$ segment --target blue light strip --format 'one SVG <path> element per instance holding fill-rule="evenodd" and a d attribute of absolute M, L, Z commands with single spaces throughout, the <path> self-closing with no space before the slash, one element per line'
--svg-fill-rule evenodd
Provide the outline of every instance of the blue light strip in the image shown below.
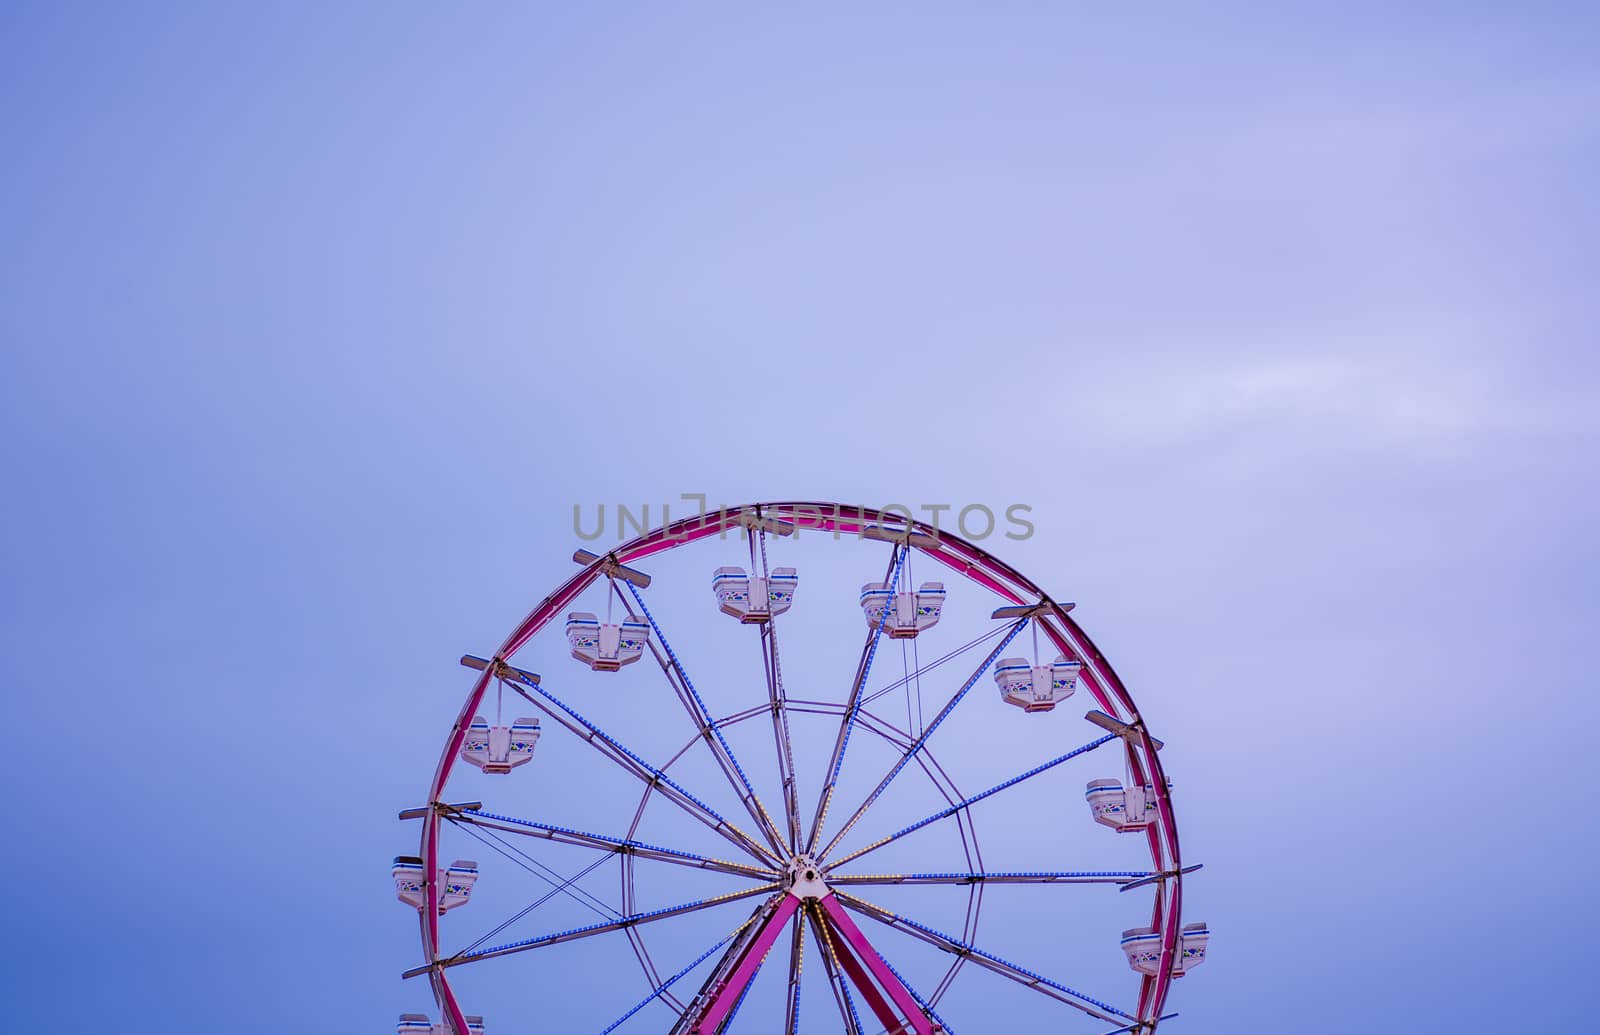
<path fill-rule="evenodd" d="M 761 808 L 755 792 L 746 774 L 725 738 L 718 723 L 712 718 L 710 712 L 639 592 L 632 582 L 624 582 L 627 588 L 639 606 L 668 656 L 675 670 L 689 692 L 699 711 L 701 720 L 713 733 L 726 754 L 750 799 L 757 802 L 758 810 L 765 816 L 765 810 Z"/>
<path fill-rule="evenodd" d="M 853 997 L 850 992 L 847 978 L 840 972 L 838 984 L 850 1012 L 854 1020 L 855 1026 L 858 1032 L 866 1032 Z"/>
<path fill-rule="evenodd" d="M 753 875 L 772 876 L 773 871 L 668 848 L 641 841 L 626 839 L 477 810 L 459 810 L 458 815 L 464 817 L 477 817 L 575 837 L 603 842 L 619 849 L 640 849 L 697 862 L 721 865 L 750 870 Z"/>
<path fill-rule="evenodd" d="M 996 659 L 1027 624 L 1029 620 L 1025 618 L 1018 622 L 999 644 L 994 647 L 983 662 L 927 728 L 856 811 L 849 822 L 832 838 L 821 854 L 823 858 L 849 831 L 866 811 L 880 796 L 894 779 L 922 749 L 932 735 L 960 702 L 971 690 Z"/>
<path fill-rule="evenodd" d="M 768 890 L 777 890 L 777 883 L 767 886 L 630 915 L 617 920 L 587 925 L 498 946 L 445 962 L 452 965 L 490 956 L 561 941 L 592 933 L 623 929 L 656 919 L 692 911 L 705 907 L 739 899 Z"/>
<path fill-rule="evenodd" d="M 870 915 L 883 914 L 895 922 L 900 923 L 938 939 L 967 953 L 1000 965 L 1037 983 L 1066 994 L 1117 1016 L 1135 1021 L 1139 1020 L 1109 1004 L 1077 991 L 1000 957 L 996 956 L 942 932 L 895 913 L 865 903 L 858 899 L 851 900 L 865 907 Z"/>
<path fill-rule="evenodd" d="M 725 1032 L 731 1030 L 733 1021 L 746 999 L 770 952 L 770 946 L 768 952 L 763 956 L 754 969 L 740 994 L 721 1025 L 720 1030 Z"/>
<path fill-rule="evenodd" d="M 941 1027 L 944 1035 L 956 1035 L 955 1031 L 933 1008 L 906 980 L 887 958 L 877 952 L 878 957 L 896 978 L 907 992 L 929 1016 L 934 1021 Z"/>
<path fill-rule="evenodd" d="M 830 776 L 823 790 L 817 820 L 807 840 L 807 853 L 811 852 L 820 836 L 842 768 L 856 716 L 863 707 L 862 701 L 868 676 L 890 611 L 885 609 L 874 631 L 861 676 L 852 690 L 853 700 L 845 715 L 844 732 Z M 897 588 L 899 573 L 910 547 L 896 547 L 896 560 L 889 579 L 886 584 L 892 592 Z"/>
<path fill-rule="evenodd" d="M 820 910 L 816 910 L 816 915 L 807 914 L 813 926 L 813 936 L 818 945 L 819 953 L 823 958 L 824 968 L 838 989 L 854 1021 L 856 1032 L 865 1032 L 857 1007 L 849 991 L 848 980 L 844 973 L 839 969 L 825 921 L 820 918 Z"/>
<path fill-rule="evenodd" d="M 599 1035 L 608 1035 L 650 1003 L 664 994 L 669 988 L 734 939 L 745 928 L 742 926 L 718 942 L 687 966 L 669 978 L 647 996 L 602 1031 Z"/>
<path fill-rule="evenodd" d="M 842 865 L 884 845 L 941 819 L 955 814 L 965 808 L 1010 787 L 1118 738 L 1116 734 L 1107 735 L 1038 766 L 946 808 L 912 824 L 831 864 L 835 866 Z"/>
<path fill-rule="evenodd" d="M 804 932 L 803 928 L 804 920 L 797 917 L 797 921 L 800 937 L 792 944 L 800 959 L 796 966 L 793 1005 L 793 1012 L 791 1016 L 791 1034 L 796 1035 L 799 1031 L 799 1021 L 801 1006 L 801 997 L 803 972 Z"/>
<path fill-rule="evenodd" d="M 889 613 L 886 607 L 876 628 L 856 695 L 857 700 L 847 715 L 845 736 L 841 750 L 830 777 L 830 787 L 837 783 L 848 746 L 849 738 L 855 715 L 862 708 L 861 698 Z M 892 595 L 897 587 L 899 573 L 909 547 L 899 549 L 896 563 L 887 584 Z"/>
<path fill-rule="evenodd" d="M 546 865 L 501 837 L 494 828 L 486 825 L 479 829 L 469 822 L 463 822 L 456 816 L 449 816 L 448 821 L 472 837 L 551 886 L 554 891 L 562 892 L 607 919 L 618 919 L 622 914 L 603 900 L 583 888 L 574 886 L 577 880 L 606 862 L 613 853 L 602 855 L 580 873 L 569 877 Z M 490 935 L 480 939 L 473 946 L 481 945 Z M 494 931 L 504 930 L 503 926 Z"/>
<path fill-rule="evenodd" d="M 518 678 L 520 682 L 528 686 L 571 717 L 586 729 L 626 756 L 653 776 L 660 782 L 676 791 L 731 831 L 736 829 L 718 812 L 661 771 L 648 763 L 644 759 L 589 721 L 537 683 Z"/>

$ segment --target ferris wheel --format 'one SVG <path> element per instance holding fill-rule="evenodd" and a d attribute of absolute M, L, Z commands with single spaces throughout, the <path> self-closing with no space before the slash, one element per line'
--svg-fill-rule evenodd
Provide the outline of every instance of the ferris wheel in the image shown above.
<path fill-rule="evenodd" d="M 578 571 L 542 599 L 488 658 L 462 657 L 477 674 L 449 731 L 423 805 L 399 814 L 421 824 L 419 853 L 394 860 L 397 896 L 419 914 L 422 962 L 403 976 L 427 980 L 438 1014 L 402 1014 L 400 1035 L 468 1035 L 484 1031 L 483 990 L 513 982 L 546 1018 L 490 1015 L 494 1030 L 571 1032 L 575 1017 L 615 1016 L 592 1030 L 703 1035 L 776 1029 L 870 1035 L 983 1035 L 1018 1008 L 1006 994 L 1061 1014 L 1061 1031 L 1152 1033 L 1166 1018 L 1171 982 L 1205 961 L 1207 925 L 1183 920 L 1184 866 L 1162 748 L 1109 663 L 1061 603 L 1013 568 L 961 538 L 898 513 L 829 503 L 781 502 L 728 507 L 659 526 L 604 554 L 577 551 Z M 1086 990 L 1055 966 L 1108 957 L 1122 987 Z M 1136 926 L 1090 931 L 1072 897 Z M 986 941 L 985 934 L 1045 944 L 1044 958 L 1027 958 Z M 1003 897 L 1007 921 L 986 924 L 985 894 Z M 586 994 L 594 1001 L 552 1022 L 552 1006 Z M 983 843 L 1002 840 L 1008 865 L 986 866 Z M 1063 785 L 1073 797 L 1083 776 L 1088 810 L 1062 802 Z M 595 953 L 608 943 L 627 958 L 627 971 Z M 1009 808 L 1008 798 L 1043 792 L 1044 802 Z M 1079 866 L 1133 855 L 1136 865 Z M 538 926 L 555 909 L 567 922 Z M 562 966 L 559 953 L 586 954 Z"/>

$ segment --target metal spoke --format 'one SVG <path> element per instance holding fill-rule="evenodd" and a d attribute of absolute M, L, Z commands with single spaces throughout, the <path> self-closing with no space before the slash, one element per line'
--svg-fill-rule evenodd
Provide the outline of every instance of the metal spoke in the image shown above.
<path fill-rule="evenodd" d="M 628 590 L 656 635 L 648 645 L 663 673 L 690 715 L 740 801 L 767 839 L 776 856 L 786 855 L 782 837 L 761 801 L 723 733 L 720 725 L 712 716 L 660 626 L 636 587 L 630 582 L 626 582 Z"/>
<path fill-rule="evenodd" d="M 1027 623 L 1028 619 L 1024 618 L 1015 623 L 1008 634 L 991 651 L 968 679 L 862 803 L 851 817 L 827 844 L 817 858 L 823 859 L 854 826 L 905 767 L 921 750 L 935 732 L 1003 651 Z"/>
<path fill-rule="evenodd" d="M 908 675 L 866 695 L 862 700 L 862 707 L 872 704 L 876 700 L 918 678 L 927 674 L 951 661 L 982 643 L 1006 631 L 1007 626 L 996 626 L 965 644 L 949 652 L 937 659 L 913 671 Z"/>
<path fill-rule="evenodd" d="M 773 883 L 665 908 L 629 915 L 612 921 L 584 926 L 520 941 L 472 953 L 463 953 L 439 960 L 435 965 L 414 968 L 401 976 L 408 979 L 436 968 L 443 969 L 556 944 L 579 940 L 614 931 L 640 926 L 673 917 L 700 911 L 760 894 L 780 891 L 780 882 Z"/>
<path fill-rule="evenodd" d="M 727 977 L 744 957 L 751 942 L 759 937 L 771 915 L 775 904 L 784 899 L 780 894 L 758 905 L 733 939 L 693 996 L 685 1003 L 679 1004 L 677 1019 L 671 1027 L 669 1035 L 681 1035 L 697 1025 L 703 1016 L 709 1003 L 721 988 Z"/>
<path fill-rule="evenodd" d="M 1124 1035 L 1124 1033 L 1136 1033 L 1145 1031 L 1154 1027 L 1155 1021 L 1136 1021 L 1101 1034 L 1103 1035 Z M 1162 1016 L 1157 1020 L 1164 1021 L 1176 1018 L 1179 1014 L 1174 1012 Z"/>
<path fill-rule="evenodd" d="M 881 847 L 939 820 L 956 814 L 975 803 L 1016 785 L 1028 779 L 1118 738 L 1114 733 L 1108 735 L 1066 753 L 979 793 L 956 803 L 831 863 L 830 867 L 841 866 Z"/>
<path fill-rule="evenodd" d="M 621 913 L 603 900 L 583 889 L 573 886 L 576 877 L 565 877 L 525 852 L 507 842 L 491 831 L 482 832 L 472 829 L 470 825 L 458 823 L 451 819 L 452 824 L 496 852 L 597 914 L 608 919 L 620 917 Z"/>
<path fill-rule="evenodd" d="M 792 920 L 792 934 L 786 1002 L 786 1035 L 795 1035 L 798 1031 L 801 1001 L 805 918 L 797 914 Z"/>
<path fill-rule="evenodd" d="M 1123 885 L 1156 875 L 1149 871 L 1110 872 L 1100 871 L 1058 872 L 1019 871 L 1013 872 L 963 872 L 842 875 L 829 871 L 828 885 L 968 885 L 978 883 L 1005 884 L 1112 884 Z"/>
<path fill-rule="evenodd" d="M 770 946 L 759 960 L 745 985 L 721 1026 L 721 1030 L 725 1032 L 731 1030 L 735 1018 L 742 1007 L 751 990 L 758 975 L 770 954 Z"/>
<path fill-rule="evenodd" d="M 858 712 L 857 722 L 860 727 L 903 751 L 913 742 L 909 735 L 864 709 Z M 961 797 L 960 792 L 937 762 L 930 746 L 917 755 L 917 761 L 946 802 L 952 804 Z M 983 865 L 969 817 L 957 816 L 969 871 L 982 871 Z M 837 702 L 819 702 L 788 698 L 789 708 L 797 712 L 823 714 L 837 719 L 845 713 L 847 705 Z M 661 981 L 638 932 L 631 929 L 626 933 L 652 986 Z M 978 905 L 984 887 L 979 884 L 970 887 L 967 920 L 962 933 L 969 940 L 974 937 Z M 720 719 L 725 727 L 755 718 L 771 709 L 768 701 Z M 622 856 L 624 909 L 633 911 L 630 883 L 631 865 L 634 855 Z M 682 757 L 694 749 L 700 737 L 690 738 L 674 756 L 661 764 L 660 768 L 667 772 Z M 633 837 L 654 788 L 647 785 L 627 837 Z M 966 961 L 956 956 L 940 987 L 955 977 Z M 669 992 L 661 998 L 681 1013 L 687 1007 Z"/>
<path fill-rule="evenodd" d="M 456 822 L 543 839 L 562 844 L 600 849 L 668 863 L 771 881 L 778 874 L 773 870 L 664 847 L 648 843 L 476 810 L 451 812 L 446 818 Z"/>
<path fill-rule="evenodd" d="M 952 953 L 964 956 L 980 967 L 1009 978 L 1048 997 L 1071 1006 L 1098 1019 L 1115 1024 L 1121 1020 L 1138 1021 L 1136 1017 L 1108 1004 L 937 930 L 843 892 L 836 891 L 835 896 L 847 906 L 888 926 Z"/>
<path fill-rule="evenodd" d="M 931 747 L 925 747 L 916 757 L 918 767 L 922 769 L 948 805 L 956 806 L 962 794 L 935 758 Z M 915 741 L 911 735 L 865 709 L 860 709 L 857 718 L 859 726 L 879 737 L 903 752 Z M 968 872 L 983 872 L 984 866 L 970 812 L 958 811 L 954 813 Z M 969 885 L 967 906 L 962 929 L 962 936 L 971 941 L 975 936 L 980 915 L 984 884 Z M 790 706 L 794 711 L 839 716 L 845 711 L 846 706 L 838 703 L 810 701 L 790 698 Z M 930 1001 L 936 1004 L 965 965 L 966 958 L 957 956 L 951 962 L 949 969 L 934 992 Z"/>
<path fill-rule="evenodd" d="M 644 972 L 647 981 L 652 987 L 661 983 L 661 976 L 640 932 L 630 928 L 625 934 Z M 619 869 L 624 906 L 629 913 L 636 910 L 634 890 L 634 861 L 636 856 L 630 853 L 623 855 Z M 652 783 L 645 786 L 631 823 L 624 836 L 631 840 L 635 839 L 649 802 L 659 785 Z M 658 767 L 666 773 L 700 743 L 702 738 L 698 734 L 689 739 L 678 751 Z M 754 706 L 721 719 L 725 727 L 762 715 L 765 706 Z M 669 991 L 662 996 L 662 1001 L 681 1015 L 688 1006 Z M 758 867 L 767 879 L 777 879 L 777 872 Z M 742 863 L 734 863 L 735 867 L 749 867 Z"/>
<path fill-rule="evenodd" d="M 886 609 L 864 645 L 862 656 L 846 703 L 844 716 L 828 768 L 829 775 L 820 795 L 814 821 L 806 842 L 806 855 L 812 853 L 823 827 L 842 768 L 851 732 L 861 705 L 862 691 L 870 670 L 889 613 Z M 884 583 L 892 589 L 896 588 L 901 566 L 910 547 L 895 547 L 889 573 Z"/>
<path fill-rule="evenodd" d="M 664 796 L 755 858 L 778 865 L 779 861 L 767 848 L 734 825 L 710 806 L 571 708 L 537 683 L 518 680 L 509 684 L 525 699 L 593 746 L 606 757 L 650 786 L 660 787 Z M 540 695 L 544 701 L 529 695 L 525 686 Z M 572 727 L 574 721 L 587 732 L 587 736 Z"/>
<path fill-rule="evenodd" d="M 788 840 L 791 852 L 798 852 L 801 833 L 797 783 L 786 694 L 783 686 L 774 616 L 759 626 L 772 718 L 774 739 L 780 778 L 782 784 Z"/>
<path fill-rule="evenodd" d="M 798 853 L 801 834 L 797 784 L 786 696 L 783 684 L 777 637 L 777 616 L 769 612 L 767 620 L 756 625 L 761 644 L 779 774 L 782 787 L 789 853 Z M 770 580 L 770 566 L 768 561 L 765 524 L 761 523 L 758 507 L 756 522 L 745 525 L 751 556 L 751 574 L 753 578 L 757 569 L 757 548 L 759 544 L 759 569 L 762 577 Z"/>
<path fill-rule="evenodd" d="M 722 1031 L 729 1027 L 733 1013 L 741 1006 L 751 985 L 782 929 L 801 906 L 801 901 L 788 894 L 780 894 L 762 904 L 752 918 L 761 921 L 730 946 L 671 1030 L 671 1035 L 687 1035 Z"/>
<path fill-rule="evenodd" d="M 704 962 L 724 946 L 730 943 L 752 924 L 760 915 L 759 910 L 747 920 L 681 970 L 660 984 L 648 995 L 602 1031 L 599 1035 L 608 1035 L 641 1010 L 651 1002 L 664 996 L 670 987 Z"/>
<path fill-rule="evenodd" d="M 461 951 L 470 952 L 475 950 L 492 938 L 498 935 L 531 913 L 540 906 L 595 870 L 608 861 L 609 856 L 602 856 L 561 884 L 546 892 L 528 905 L 472 942 Z"/>
<path fill-rule="evenodd" d="M 863 1029 L 858 1011 L 846 983 L 841 976 L 837 962 L 832 951 L 831 939 L 826 924 L 821 918 L 813 903 L 808 902 L 805 911 L 827 975 L 843 1019 L 847 1035 L 863 1035 Z"/>

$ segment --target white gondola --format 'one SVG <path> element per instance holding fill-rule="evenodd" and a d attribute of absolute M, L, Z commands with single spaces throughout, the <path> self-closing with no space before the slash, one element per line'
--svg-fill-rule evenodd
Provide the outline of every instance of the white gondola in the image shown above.
<path fill-rule="evenodd" d="M 426 1014 L 401 1014 L 396 1029 L 398 1035 L 453 1035 L 447 1022 L 442 1022 L 436 1025 L 432 1023 Z M 483 1017 L 468 1014 L 465 1018 L 469 1035 L 482 1035 L 484 1028 Z"/>
<path fill-rule="evenodd" d="M 997 663 L 994 675 L 1002 700 L 1022 708 L 1028 713 L 1048 711 L 1074 694 L 1082 666 L 1080 662 L 1068 659 L 1063 655 L 1047 666 L 1031 666 L 1025 658 L 1005 658 Z"/>
<path fill-rule="evenodd" d="M 588 664 L 594 671 L 616 671 L 623 666 L 638 660 L 648 642 L 650 629 L 647 623 L 630 617 L 617 624 L 601 623 L 593 613 L 573 612 L 567 616 L 566 633 L 573 657 Z"/>
<path fill-rule="evenodd" d="M 467 902 L 478 875 L 477 863 L 466 860 L 457 860 L 438 874 L 440 888 L 439 911 L 441 915 L 450 910 Z M 419 910 L 426 908 L 426 883 L 424 862 L 420 857 L 400 856 L 395 858 L 392 871 L 399 900 Z"/>
<path fill-rule="evenodd" d="M 482 716 L 476 716 L 471 723 L 460 753 L 463 760 L 491 774 L 504 774 L 531 760 L 540 732 L 540 724 L 537 718 L 517 718 L 511 726 L 498 725 L 490 726 Z"/>
<path fill-rule="evenodd" d="M 1095 821 L 1122 832 L 1142 831 L 1150 826 L 1156 818 L 1156 804 L 1152 785 L 1124 789 L 1122 782 L 1116 779 L 1099 779 L 1088 782 L 1085 796 Z"/>
<path fill-rule="evenodd" d="M 456 860 L 444 871 L 439 907 L 441 914 L 466 903 L 478 876 L 478 868 L 476 862 L 464 860 Z"/>
<path fill-rule="evenodd" d="M 394 859 L 392 871 L 399 900 L 421 910 L 425 905 L 425 869 L 423 860 L 419 857 L 399 856 Z"/>
<path fill-rule="evenodd" d="M 1120 942 L 1132 970 L 1154 977 L 1159 972 L 1162 937 L 1160 931 L 1152 926 L 1125 930 Z M 1178 950 L 1171 971 L 1174 977 L 1179 977 L 1205 961 L 1209 932 L 1207 925 L 1203 922 L 1187 924 L 1181 930 Z"/>
<path fill-rule="evenodd" d="M 893 592 L 886 583 L 867 583 L 861 588 L 860 603 L 868 626 L 875 629 L 882 622 L 884 629 L 892 639 L 910 639 L 938 623 L 946 595 L 944 584 L 937 582 L 923 582 L 916 592 Z"/>
<path fill-rule="evenodd" d="M 768 621 L 773 616 L 786 612 L 792 604 L 798 581 L 795 568 L 785 567 L 772 569 L 769 577 L 750 576 L 740 567 L 719 567 L 713 574 L 712 585 L 721 611 L 740 620 L 743 624 L 758 624 Z"/>

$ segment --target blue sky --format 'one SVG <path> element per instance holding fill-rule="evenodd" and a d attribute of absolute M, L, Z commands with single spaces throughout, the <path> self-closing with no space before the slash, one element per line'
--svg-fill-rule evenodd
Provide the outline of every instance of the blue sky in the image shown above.
<path fill-rule="evenodd" d="M 1198 912 L 1215 930 L 1210 962 L 1176 990 L 1174 1031 L 1219 1032 L 1268 1016 L 1296 1031 L 1504 1031 L 1587 1009 L 1580 941 L 1600 918 L 1587 859 L 1598 831 L 1582 795 L 1597 711 L 1584 647 L 1594 623 L 1596 484 L 1596 18 L 1582 5 L 1233 5 L 1112 12 L 1092 4 L 759 11 L 715 6 L 597 11 L 504 5 L 12 6 L 0 15 L 0 124 L 5 133 L 0 469 L 7 483 L 2 680 L 15 894 L 2 972 L 14 1024 L 90 1027 L 381 1030 L 423 1001 L 396 977 L 417 951 L 385 871 L 414 836 L 392 813 L 418 801 L 466 682 L 456 655 L 485 652 L 570 566 L 573 505 L 711 498 L 1031 504 L 1038 534 L 997 552 L 1070 600 L 1169 743 Z"/>

